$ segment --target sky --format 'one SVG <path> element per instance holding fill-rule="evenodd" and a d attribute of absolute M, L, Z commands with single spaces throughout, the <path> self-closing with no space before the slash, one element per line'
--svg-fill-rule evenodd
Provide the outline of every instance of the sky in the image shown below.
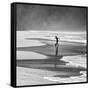
<path fill-rule="evenodd" d="M 21 4 L 17 4 L 17 30 L 32 30 L 47 31 L 45 30 L 50 31 L 65 31 L 74 32 L 72 31 L 77 32 L 82 32 L 86 31 L 86 20 L 87 12 L 86 8 L 82 7 L 84 8 L 74 7 L 69 7 L 57 6 L 53 6 L 34 5 Z"/>

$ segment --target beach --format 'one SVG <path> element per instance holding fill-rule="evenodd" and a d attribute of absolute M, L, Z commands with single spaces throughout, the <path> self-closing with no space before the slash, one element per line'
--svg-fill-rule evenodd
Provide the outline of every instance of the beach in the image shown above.
<path fill-rule="evenodd" d="M 17 31 L 17 45 L 16 56 L 17 62 L 17 86 L 30 85 L 37 85 L 50 84 L 54 84 L 71 83 L 86 82 L 87 80 L 87 54 L 86 45 L 87 47 L 86 38 L 86 33 L 70 33 L 46 31 Z M 55 40 L 55 36 L 56 34 L 59 38 L 60 37 L 58 49 L 58 55 L 56 55 Z"/>

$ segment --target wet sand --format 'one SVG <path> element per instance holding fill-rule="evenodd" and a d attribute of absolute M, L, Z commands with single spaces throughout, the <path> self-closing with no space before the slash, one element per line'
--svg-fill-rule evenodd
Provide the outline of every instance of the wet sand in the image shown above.
<path fill-rule="evenodd" d="M 19 80 L 18 83 L 19 86 L 20 84 L 19 82 L 24 81 L 25 81 L 25 82 L 23 82 L 23 85 L 27 85 L 27 83 L 24 83 L 26 82 L 28 82 L 29 85 L 46 84 L 47 84 L 64 83 L 65 79 L 64 81 L 65 77 L 67 81 L 67 77 L 69 79 L 71 77 L 77 77 L 81 76 L 82 78 L 82 81 L 80 78 L 76 80 L 73 81 L 74 83 L 77 82 L 84 82 L 86 81 L 86 77 L 82 77 L 83 73 L 81 73 L 81 71 L 85 71 L 85 74 L 87 69 L 88 68 L 81 66 L 66 65 L 70 62 L 68 61 L 70 60 L 66 61 L 61 58 L 68 56 L 76 56 L 77 58 L 77 55 L 85 55 L 87 53 L 86 50 L 86 46 L 81 43 L 68 42 L 64 42 L 64 41 L 59 42 L 58 53 L 57 57 L 56 54 L 56 50 L 54 45 L 52 41 L 49 41 L 41 39 L 37 39 L 33 38 L 33 39 L 30 40 L 36 40 L 40 41 L 40 42 L 45 44 L 46 45 L 39 46 L 21 47 L 17 47 L 17 51 L 32 52 L 33 52 L 43 55 L 47 56 L 47 58 L 37 59 L 37 56 L 36 59 L 17 59 L 17 68 L 21 67 L 20 68 L 20 71 L 19 69 L 16 70 L 19 70 L 18 73 L 18 74 L 21 73 L 20 75 L 18 79 Z M 28 76 L 27 77 L 23 77 L 21 78 L 20 76 L 22 76 L 24 72 L 24 75 L 27 74 L 25 75 L 31 75 L 34 71 L 34 74 L 32 75 L 35 75 L 35 71 L 36 72 L 40 73 L 38 74 L 37 73 L 35 77 L 33 76 L 29 76 L 33 78 L 34 78 L 39 75 L 40 74 L 41 77 L 44 77 L 42 78 L 36 78 L 38 80 L 33 80 L 33 83 L 31 83 L 32 81 L 32 79 L 29 79 L 29 80 L 30 81 L 27 81 L 28 79 L 24 79 L 26 78 L 30 78 Z M 49 78 L 50 77 L 54 77 L 54 79 L 58 77 L 59 77 L 60 80 L 59 81 L 55 80 L 54 81 Z M 23 72 L 21 69 L 28 69 L 29 74 L 25 71 Z M 66 81 L 68 82 L 66 83 L 72 83 L 72 81 L 74 79 L 70 79 L 71 81 L 71 82 Z M 31 70 L 31 69 L 33 69 L 32 73 Z M 51 74 L 49 73 L 54 72 Z M 40 80 L 41 82 L 37 81 Z M 39 71 L 39 72 L 37 71 L 38 69 Z M 44 73 L 41 72 L 43 71 Z M 44 81 L 45 79 L 45 83 Z M 61 83 L 60 81 L 61 79 Z M 38 83 L 35 83 L 36 82 Z"/>

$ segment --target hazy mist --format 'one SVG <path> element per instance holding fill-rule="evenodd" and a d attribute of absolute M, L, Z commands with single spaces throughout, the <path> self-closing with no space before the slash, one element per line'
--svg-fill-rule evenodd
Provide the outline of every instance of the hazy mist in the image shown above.
<path fill-rule="evenodd" d="M 51 30 L 55 31 L 53 30 L 66 31 L 85 31 L 86 29 L 86 17 L 87 12 L 86 8 L 69 7 L 54 6 L 50 6 L 34 5 L 18 4 L 17 5 L 17 30 L 43 30 L 41 31 L 46 30 Z"/>

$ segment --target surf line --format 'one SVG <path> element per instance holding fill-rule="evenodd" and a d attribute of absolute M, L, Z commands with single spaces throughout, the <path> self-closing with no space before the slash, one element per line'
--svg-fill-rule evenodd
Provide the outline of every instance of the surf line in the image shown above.
<path fill-rule="evenodd" d="M 59 79 L 58 81 L 58 78 L 54 77 L 44 77 L 44 79 L 46 79 L 50 81 L 57 82 L 61 83 Z"/>

